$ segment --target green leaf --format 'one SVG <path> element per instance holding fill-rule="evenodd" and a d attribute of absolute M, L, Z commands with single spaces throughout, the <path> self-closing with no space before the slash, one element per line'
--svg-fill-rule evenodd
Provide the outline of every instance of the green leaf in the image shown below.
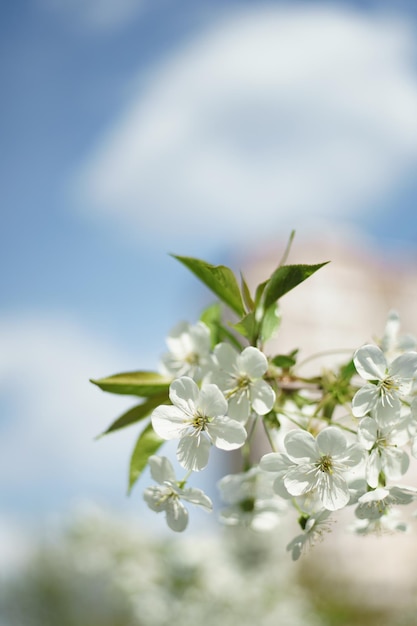
<path fill-rule="evenodd" d="M 143 397 L 148 397 L 162 394 L 168 391 L 171 380 L 155 372 L 141 371 L 122 373 L 96 380 L 92 379 L 90 381 L 104 391 L 117 394 L 133 395 Z"/>
<path fill-rule="evenodd" d="M 291 355 L 276 355 L 272 360 L 273 365 L 274 365 L 283 369 L 288 369 L 295 365 L 296 361 L 296 359 Z"/>
<path fill-rule="evenodd" d="M 234 329 L 251 342 L 255 340 L 257 336 L 257 324 L 255 318 L 254 312 L 250 312 L 245 316 L 238 322 L 231 325 Z"/>
<path fill-rule="evenodd" d="M 220 340 L 220 336 L 219 329 L 221 321 L 221 306 L 219 302 L 216 302 L 205 309 L 201 314 L 200 319 L 210 329 L 211 339 L 211 343 L 213 349 Z"/>
<path fill-rule="evenodd" d="M 251 295 L 249 288 L 245 279 L 242 273 L 241 274 L 241 283 L 243 299 L 248 311 L 251 311 L 255 308 L 255 304 Z"/>
<path fill-rule="evenodd" d="M 138 479 L 145 468 L 151 455 L 155 454 L 164 442 L 154 431 L 151 423 L 149 423 L 139 436 L 131 457 L 129 473 L 129 483 L 128 492 L 129 494 L 133 486 Z"/>
<path fill-rule="evenodd" d="M 158 406 L 168 402 L 168 393 L 164 393 L 147 399 L 142 403 L 130 409 L 113 422 L 99 437 L 103 436 L 110 433 L 135 423 L 141 420 L 147 416 Z"/>
<path fill-rule="evenodd" d="M 317 265 L 285 265 L 277 268 L 273 273 L 267 283 L 263 292 L 262 302 L 265 311 L 275 302 L 322 267 L 329 262 L 325 262 Z"/>
<path fill-rule="evenodd" d="M 235 312 L 241 317 L 245 312 L 239 287 L 235 277 L 231 269 L 223 265 L 215 266 L 201 260 L 190 257 L 171 255 L 185 265 L 189 269 L 217 296 Z"/>
<path fill-rule="evenodd" d="M 266 311 L 262 319 L 260 334 L 261 341 L 264 343 L 270 339 L 274 336 L 281 322 L 281 317 L 279 313 L 277 304 L 273 303 Z"/>

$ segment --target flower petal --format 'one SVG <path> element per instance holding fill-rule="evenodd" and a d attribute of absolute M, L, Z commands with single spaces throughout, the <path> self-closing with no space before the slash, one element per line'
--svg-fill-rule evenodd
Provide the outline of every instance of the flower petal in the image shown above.
<path fill-rule="evenodd" d="M 181 494 L 181 498 L 196 505 L 198 505 L 209 511 L 211 511 L 213 507 L 212 501 L 202 490 L 195 488 L 186 488 Z"/>
<path fill-rule="evenodd" d="M 366 478 L 369 486 L 373 488 L 378 487 L 380 471 L 381 471 L 381 460 L 380 455 L 378 449 L 375 449 L 370 452 L 367 462 L 366 467 Z"/>
<path fill-rule="evenodd" d="M 143 496 L 145 501 L 151 510 L 158 512 L 165 511 L 167 503 L 170 496 L 169 495 L 170 490 L 168 488 L 155 485 L 145 488 Z"/>
<path fill-rule="evenodd" d="M 204 384 L 200 392 L 197 402 L 197 408 L 201 411 L 204 416 L 212 417 L 223 416 L 227 414 L 228 404 L 225 398 L 216 384 Z"/>
<path fill-rule="evenodd" d="M 192 417 L 195 411 L 195 407 L 199 393 L 198 387 L 194 380 L 186 376 L 184 376 L 173 381 L 170 386 L 169 396 L 172 403 L 174 405 L 184 412 L 187 416 Z"/>
<path fill-rule="evenodd" d="M 247 393 L 244 389 L 241 393 L 236 393 L 229 398 L 229 401 L 227 414 L 230 418 L 240 422 L 240 423 L 245 424 L 249 416 L 250 412 L 250 401 Z"/>
<path fill-rule="evenodd" d="M 167 503 L 166 510 L 166 520 L 169 527 L 174 531 L 179 532 L 184 531 L 188 524 L 188 512 L 187 510 L 178 498 L 170 498 Z"/>
<path fill-rule="evenodd" d="M 331 474 L 322 472 L 321 475 L 318 487 L 318 494 L 323 506 L 328 510 L 332 511 L 340 509 L 347 505 L 350 499 L 350 492 L 346 481 L 340 474 L 336 473 Z"/>
<path fill-rule="evenodd" d="M 183 437 L 179 442 L 177 450 L 177 458 L 179 462 L 186 470 L 199 471 L 205 468 L 208 463 L 210 449 L 211 445 L 209 440 L 204 436 L 200 434 L 194 434 Z"/>
<path fill-rule="evenodd" d="M 314 463 L 320 458 L 320 453 L 316 441 L 312 435 L 306 431 L 296 430 L 292 430 L 285 436 L 284 443 L 287 453 L 291 460 L 293 460 L 299 463 L 309 461 Z"/>
<path fill-rule="evenodd" d="M 345 451 L 347 446 L 346 436 L 336 427 L 327 427 L 320 432 L 317 436 L 317 445 L 321 454 L 328 455 L 335 457 L 342 455 Z"/>
<path fill-rule="evenodd" d="M 149 457 L 148 461 L 150 468 L 150 472 L 153 479 L 158 483 L 162 484 L 166 481 L 174 482 L 175 484 L 176 478 L 175 473 L 173 467 L 171 463 L 166 457 L 162 457 L 157 455 L 153 455 Z"/>
<path fill-rule="evenodd" d="M 411 385 L 411 381 L 417 371 L 417 352 L 408 352 L 396 358 L 392 363 L 389 369 L 390 375 L 396 378 L 405 379 L 409 379 Z M 407 391 L 402 393 L 408 393 Z"/>
<path fill-rule="evenodd" d="M 379 388 L 375 385 L 370 384 L 366 384 L 357 391 L 352 400 L 352 412 L 355 417 L 364 417 L 368 413 L 374 409 L 378 400 L 380 396 L 380 392 Z"/>
<path fill-rule="evenodd" d="M 237 367 L 240 372 L 246 374 L 252 379 L 261 378 L 267 370 L 268 366 L 268 362 L 264 353 L 252 346 L 247 346 L 237 358 Z"/>
<path fill-rule="evenodd" d="M 206 431 L 215 446 L 220 449 L 227 450 L 233 450 L 239 448 L 245 443 L 247 436 L 246 430 L 242 424 L 235 420 L 226 417 L 222 417 L 214 420 L 206 425 Z"/>
<path fill-rule="evenodd" d="M 303 495 L 316 488 L 318 484 L 318 478 L 319 470 L 318 470 L 310 465 L 298 465 L 289 470 L 284 477 L 284 483 L 285 487 L 290 494 L 294 496 Z"/>
<path fill-rule="evenodd" d="M 381 454 L 381 462 L 382 468 L 387 478 L 393 480 L 397 480 L 407 472 L 409 465 L 409 458 L 407 453 L 403 450 L 393 447 L 386 447 Z"/>
<path fill-rule="evenodd" d="M 360 422 L 358 426 L 358 439 L 365 449 L 370 450 L 375 443 L 377 439 L 378 433 L 378 427 L 377 423 L 374 418 L 368 417 L 364 417 Z"/>
<path fill-rule="evenodd" d="M 354 362 L 356 369 L 360 376 L 366 380 L 383 380 L 387 374 L 387 364 L 385 356 L 381 349 L 374 345 L 369 344 L 363 346 L 356 351 L 354 357 Z"/>
<path fill-rule="evenodd" d="M 250 399 L 253 410 L 259 415 L 264 415 L 271 410 L 275 402 L 275 393 L 269 384 L 263 380 L 257 380 L 251 383 L 249 390 L 250 394 Z"/>
<path fill-rule="evenodd" d="M 282 474 L 286 472 L 290 468 L 292 464 L 291 460 L 286 455 L 279 453 L 271 452 L 263 456 L 260 461 L 259 466 L 263 471 L 276 472 Z"/>
<path fill-rule="evenodd" d="M 231 373 L 236 371 L 236 361 L 239 354 L 230 344 L 225 343 L 221 343 L 216 345 L 214 349 L 214 355 L 217 362 L 220 368 L 227 372 Z"/>
<path fill-rule="evenodd" d="M 152 412 L 151 419 L 153 428 L 158 435 L 164 439 L 173 439 L 181 437 L 188 430 L 187 417 L 181 410 L 174 406 L 161 405 Z"/>

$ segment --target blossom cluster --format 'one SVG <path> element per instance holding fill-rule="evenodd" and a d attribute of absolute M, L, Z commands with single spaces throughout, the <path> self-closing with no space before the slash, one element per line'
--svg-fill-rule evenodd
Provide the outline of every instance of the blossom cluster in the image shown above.
<path fill-rule="evenodd" d="M 167 340 L 168 351 L 162 358 L 160 372 L 132 372 L 94 381 L 103 390 L 140 396 L 144 401 L 119 418 L 106 433 L 148 417 L 148 424 L 141 432 L 131 460 L 130 489 L 147 464 L 155 484 L 145 489 L 145 501 L 153 511 L 164 512 L 169 527 L 175 531 L 185 530 L 189 514 L 184 503 L 197 505 L 209 511 L 213 508 L 210 498 L 199 489 L 186 487 L 191 474 L 206 469 L 213 446 L 225 451 L 240 450 L 241 468 L 237 474 L 228 474 L 219 481 L 219 488 L 225 507 L 220 513 L 220 521 L 230 526 L 245 526 L 257 531 L 269 530 L 278 525 L 288 510 L 295 510 L 301 531 L 287 546 L 293 558 L 297 560 L 306 545 L 322 538 L 338 511 L 350 506 L 354 512 L 354 530 L 360 534 L 384 530 L 405 530 L 406 522 L 397 519 L 394 507 L 411 503 L 417 499 L 417 489 L 401 482 L 410 467 L 410 456 L 417 459 L 417 342 L 411 335 L 399 336 L 400 323 L 398 313 L 390 311 L 384 334 L 377 343 L 360 346 L 342 366 L 324 370 L 309 378 L 299 375 L 298 350 L 285 354 L 268 354 L 264 345 L 278 333 L 280 324 L 279 299 L 323 266 L 280 265 L 270 278 L 259 285 L 253 297 L 243 277 L 240 289 L 230 269 L 186 257 L 176 257 L 203 281 L 238 318 L 237 322 L 226 322 L 219 304 L 207 309 L 196 324 L 182 322 L 173 329 Z M 177 440 L 176 459 L 185 474 L 177 480 L 171 460 L 157 453 L 166 440 Z M 253 459 L 253 447 L 261 426 L 271 447 L 259 458 Z"/>

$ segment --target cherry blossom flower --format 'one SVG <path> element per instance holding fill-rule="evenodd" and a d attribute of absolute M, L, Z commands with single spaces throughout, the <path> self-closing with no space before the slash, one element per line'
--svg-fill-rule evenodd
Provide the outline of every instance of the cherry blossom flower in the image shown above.
<path fill-rule="evenodd" d="M 316 439 L 309 432 L 298 430 L 289 431 L 284 440 L 284 445 L 287 456 L 292 463 L 288 470 L 283 469 L 281 481 L 290 495 L 299 496 L 311 493 L 315 494 L 323 507 L 329 510 L 336 510 L 344 507 L 350 501 L 350 494 L 345 475 L 354 467 L 362 463 L 363 457 L 363 451 L 358 444 L 349 445 L 343 433 L 337 427 L 328 427 L 320 432 Z M 285 465 L 285 455 L 276 454 L 277 462 Z M 270 453 L 267 460 L 271 469 L 273 465 L 273 453 Z M 260 466 L 265 468 L 267 462 L 263 461 Z"/>
<path fill-rule="evenodd" d="M 303 528 L 303 532 L 292 539 L 286 548 L 292 554 L 292 560 L 297 561 L 307 546 L 314 546 L 317 542 L 322 541 L 324 537 L 324 533 L 330 532 L 331 528 L 331 520 L 328 519 L 331 512 L 325 509 L 314 514 L 303 517 L 298 521 L 302 522 Z"/>
<path fill-rule="evenodd" d="M 200 391 L 195 381 L 188 377 L 182 377 L 173 381 L 170 386 L 169 395 L 172 405 L 161 405 L 154 410 L 151 416 L 152 424 L 156 433 L 164 439 L 180 439 L 177 451 L 177 457 L 180 464 L 186 469 L 196 471 L 204 469 L 208 462 L 210 448 L 212 444 L 223 450 L 232 450 L 241 447 L 246 439 L 246 431 L 243 425 L 227 416 L 227 402 L 219 388 L 213 384 L 204 384 Z"/>
<path fill-rule="evenodd" d="M 225 524 L 231 526 L 244 526 L 256 531 L 263 531 L 270 530 L 277 526 L 286 507 L 282 500 L 275 495 L 272 486 L 274 477 L 263 472 L 257 467 L 253 467 L 249 471 L 225 476 L 217 483 L 223 501 L 230 505 L 220 513 L 220 520 Z"/>
<path fill-rule="evenodd" d="M 369 455 L 366 464 L 366 478 L 369 485 L 374 488 L 378 487 L 380 474 L 382 471 L 387 479 L 396 480 L 406 473 L 409 466 L 409 458 L 406 452 L 398 447 L 407 443 L 408 439 L 408 433 L 405 428 L 388 426 L 382 427 L 371 417 L 365 417 L 360 422 L 358 428 L 358 439 L 365 449 L 369 451 Z"/>
<path fill-rule="evenodd" d="M 384 332 L 380 342 L 380 346 L 386 357 L 388 362 L 392 362 L 397 357 L 403 353 L 416 350 L 417 346 L 417 340 L 412 334 L 399 335 L 400 327 L 400 318 L 398 312 L 394 310 L 390 310 Z"/>
<path fill-rule="evenodd" d="M 229 407 L 228 413 L 230 417 L 245 424 L 252 410 L 259 415 L 264 415 L 272 409 L 275 401 L 275 393 L 269 384 L 263 379 L 268 367 L 267 357 L 259 350 L 252 346 L 247 347 L 240 353 L 229 344 L 221 343 L 214 348 L 214 358 L 216 366 L 210 375 L 210 380 L 218 385 L 223 392 L 228 401 Z"/>
<path fill-rule="evenodd" d="M 374 410 L 376 420 L 383 424 L 392 424 L 400 420 L 401 398 L 409 394 L 412 388 L 413 379 L 417 371 L 417 352 L 408 352 L 397 357 L 392 363 L 388 364 L 385 355 L 379 347 L 372 345 L 365 345 L 357 350 L 354 356 L 354 363 L 357 371 L 368 383 L 358 390 L 352 400 L 352 412 L 355 417 L 362 417 Z"/>
<path fill-rule="evenodd" d="M 179 532 L 185 530 L 188 524 L 188 511 L 180 500 L 183 500 L 199 506 L 208 511 L 212 511 L 212 503 L 202 490 L 194 488 L 181 488 L 181 482 L 176 480 L 175 473 L 171 463 L 166 457 L 160 457 L 153 454 L 149 459 L 150 472 L 152 477 L 158 484 L 147 488 L 144 492 L 144 498 L 149 507 L 154 511 L 159 512 L 165 512 L 167 524 L 173 530 Z"/>
<path fill-rule="evenodd" d="M 184 376 L 189 376 L 198 381 L 201 379 L 210 360 L 211 342 L 210 329 L 201 321 L 192 326 L 186 322 L 181 322 L 172 329 L 166 340 L 169 350 L 162 358 L 161 368 L 162 373 L 173 378 Z"/>

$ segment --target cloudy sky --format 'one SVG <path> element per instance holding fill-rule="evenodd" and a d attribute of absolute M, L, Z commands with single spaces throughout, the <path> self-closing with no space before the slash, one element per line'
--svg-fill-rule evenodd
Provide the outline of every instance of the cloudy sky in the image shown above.
<path fill-rule="evenodd" d="M 233 0 L 21 0 L 2 4 L 0 11 L 0 70 L 2 89 L 0 108 L 2 215 L 0 336 L 0 514 L 10 519 L 37 518 L 63 509 L 79 498 L 92 498 L 132 511 L 139 503 L 125 500 L 126 467 L 136 430 L 94 443 L 92 438 L 131 402 L 105 395 L 89 385 L 87 379 L 129 369 L 155 368 L 168 331 L 179 319 L 194 320 L 209 297 L 167 253 L 198 256 L 212 262 L 234 263 L 269 240 L 281 247 L 292 227 L 304 237 L 324 223 L 345 224 L 369 238 L 381 255 L 394 255 L 407 248 L 415 258 L 417 235 L 417 11 L 414 2 L 296 2 Z"/>

